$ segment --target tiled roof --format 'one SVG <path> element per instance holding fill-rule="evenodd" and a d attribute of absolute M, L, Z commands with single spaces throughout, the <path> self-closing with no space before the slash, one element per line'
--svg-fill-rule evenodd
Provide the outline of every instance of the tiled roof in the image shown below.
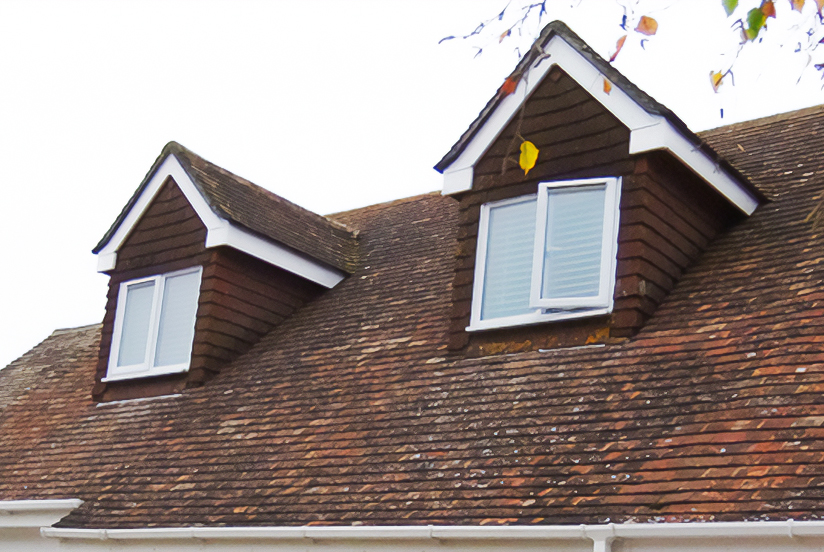
<path fill-rule="evenodd" d="M 177 396 L 95 406 L 90 399 L 96 357 L 95 328 L 76 331 L 76 347 L 58 346 L 72 334 L 53 335 L 28 356 L 51 365 L 0 414 L 0 499 L 79 497 L 87 503 L 60 523 L 70 527 L 129 527 L 197 525 L 412 524 L 567 524 L 639 521 L 685 521 L 822 518 L 824 509 L 824 235 L 805 220 L 822 198 L 824 163 L 815 134 L 824 123 L 824 110 L 815 109 L 712 131 L 703 136 L 773 198 L 710 245 L 636 337 L 623 344 L 467 359 L 448 356 L 445 349 L 455 242 L 456 201 L 429 194 L 337 215 L 337 220 L 361 231 L 362 264 L 357 272 L 287 320 L 205 386 Z"/>
<path fill-rule="evenodd" d="M 350 230 L 341 224 L 307 210 L 208 161 L 175 142 L 169 142 L 165 147 L 146 177 L 107 233 L 94 249 L 95 253 L 101 250 L 111 238 L 144 189 L 155 170 L 168 155 L 174 155 L 181 163 L 189 176 L 215 213 L 219 216 L 264 237 L 283 244 L 331 266 L 352 273 L 356 262 L 356 239 Z"/>

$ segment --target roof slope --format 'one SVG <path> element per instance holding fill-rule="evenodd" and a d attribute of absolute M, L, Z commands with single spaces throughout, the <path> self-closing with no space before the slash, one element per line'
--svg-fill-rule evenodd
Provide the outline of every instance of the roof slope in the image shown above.
<path fill-rule="evenodd" d="M 56 349 L 39 385 L 8 406 L 0 418 L 0 499 L 80 497 L 88 502 L 60 523 L 72 527 L 131 527 L 201 525 L 408 524 L 566 524 L 639 521 L 814 519 L 824 516 L 824 238 L 804 219 L 821 199 L 824 162 L 817 140 L 776 140 L 785 132 L 808 137 L 824 123 L 824 109 L 740 125 L 734 133 L 717 130 L 704 135 L 718 149 L 741 153 L 734 160 L 756 184 L 770 190 L 774 199 L 712 244 L 636 338 L 624 344 L 470 359 L 448 358 L 445 352 L 457 209 L 453 198 L 429 195 L 339 214 L 338 220 L 361 231 L 363 263 L 358 272 L 291 317 L 206 386 L 175 397 L 95 406 L 89 399 L 94 369 L 93 329 L 74 351 Z"/>
<path fill-rule="evenodd" d="M 276 241 L 338 269 L 351 273 L 356 263 L 356 239 L 350 230 L 341 224 L 307 210 L 208 161 L 175 142 L 169 142 L 165 147 L 141 184 L 114 223 L 92 252 L 97 253 L 107 244 L 143 191 L 156 169 L 168 155 L 174 155 L 179 161 L 215 214 L 266 238 Z"/>

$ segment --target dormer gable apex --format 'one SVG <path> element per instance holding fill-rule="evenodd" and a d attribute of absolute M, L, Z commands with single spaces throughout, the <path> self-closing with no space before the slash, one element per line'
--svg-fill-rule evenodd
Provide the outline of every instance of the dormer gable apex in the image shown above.
<path fill-rule="evenodd" d="M 744 214 L 750 215 L 765 198 L 742 175 L 716 153 L 667 108 L 638 88 L 600 56 L 562 22 L 554 21 L 546 26 L 530 51 L 519 63 L 512 75 L 527 75 L 519 80 L 516 90 L 510 94 L 498 93 L 493 97 L 459 140 L 434 168 L 444 175 L 443 194 L 452 195 L 473 189 L 475 166 L 517 114 L 521 107 L 554 67 L 559 67 L 623 124 L 630 130 L 629 153 L 634 154 L 662 150 L 669 152 Z M 604 80 L 611 84 L 609 91 L 605 91 Z"/>
<path fill-rule="evenodd" d="M 356 242 L 354 234 L 344 226 L 300 207 L 239 177 L 212 164 L 175 142 L 170 142 L 165 147 L 134 194 L 109 230 L 93 250 L 98 256 L 98 271 L 105 272 L 115 269 L 117 253 L 166 181 L 172 179 L 206 228 L 206 248 L 227 246 L 257 258 L 327 288 L 335 287 L 353 269 Z"/>

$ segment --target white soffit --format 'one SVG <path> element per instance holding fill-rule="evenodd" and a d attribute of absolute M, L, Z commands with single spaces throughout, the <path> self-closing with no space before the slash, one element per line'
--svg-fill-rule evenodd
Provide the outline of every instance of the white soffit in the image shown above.
<path fill-rule="evenodd" d="M 614 83 L 609 95 L 603 89 L 604 75 L 577 50 L 556 33 L 546 45 L 543 51 L 550 57 L 539 60 L 519 83 L 515 91 L 500 102 L 460 154 L 443 173 L 444 179 L 443 193 L 447 195 L 470 190 L 472 186 L 474 166 L 502 132 L 515 115 L 522 104 L 553 66 L 557 65 L 587 91 L 630 130 L 630 142 L 629 153 L 633 154 L 660 149 L 668 150 L 745 214 L 750 215 L 758 205 L 758 200 L 741 182 L 719 166 L 716 162 L 685 137 L 663 116 L 649 113 Z"/>
<path fill-rule="evenodd" d="M 154 172 L 145 188 L 105 246 L 98 253 L 98 271 L 103 272 L 114 269 L 116 264 L 117 252 L 169 176 L 174 180 L 207 229 L 206 247 L 228 246 L 246 253 L 328 288 L 332 288 L 346 276 L 343 272 L 286 247 L 264 239 L 235 225 L 214 213 L 193 182 L 179 161 L 173 154 L 169 154 Z"/>
<path fill-rule="evenodd" d="M 45 500 L 22 500 L 0 501 L 0 528 L 19 528 L 48 526 L 54 524 L 75 509 L 82 505 L 83 501 L 78 499 L 47 499 Z"/>

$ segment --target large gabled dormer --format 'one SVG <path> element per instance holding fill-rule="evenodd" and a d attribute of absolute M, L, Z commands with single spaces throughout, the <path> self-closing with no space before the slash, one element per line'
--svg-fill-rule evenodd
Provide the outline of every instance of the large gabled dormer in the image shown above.
<path fill-rule="evenodd" d="M 443 192 L 460 200 L 459 242 L 453 290 L 450 349 L 478 355 L 609 342 L 636 334 L 683 273 L 720 231 L 753 212 L 764 198 L 748 181 L 707 146 L 673 113 L 632 84 L 561 22 L 550 23 L 508 80 L 519 84 L 512 94 L 502 88 L 436 167 L 444 176 Z M 517 165 L 521 140 L 533 142 L 540 152 L 536 166 L 526 174 Z"/>
<path fill-rule="evenodd" d="M 96 400 L 113 400 L 179 392 L 183 388 L 202 384 L 306 302 L 339 283 L 353 270 L 356 252 L 356 236 L 344 226 L 299 207 L 207 161 L 172 141 L 167 145 L 117 219 L 94 250 L 98 257 L 100 271 L 111 275 L 94 394 Z"/>

